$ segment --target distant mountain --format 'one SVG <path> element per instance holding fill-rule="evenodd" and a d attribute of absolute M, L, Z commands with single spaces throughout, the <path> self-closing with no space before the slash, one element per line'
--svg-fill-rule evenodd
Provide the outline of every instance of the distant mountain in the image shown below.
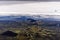
<path fill-rule="evenodd" d="M 7 26 L 12 27 L 18 27 L 16 26 L 20 27 L 28 25 L 38 25 L 39 22 L 41 22 L 41 25 L 50 26 L 57 26 L 58 23 L 60 26 L 60 21 L 57 21 L 53 18 L 48 17 L 48 18 L 41 16 L 0 16 L 0 27 L 3 26 L 7 27 L 5 26 L 9 27 Z M 38 22 L 37 23 L 37 21 L 38 21 Z M 40 24 L 39 23 L 39 25 L 40 25 Z"/>
<path fill-rule="evenodd" d="M 25 16 L 0 16 L 0 20 L 21 20 L 22 19 L 22 20 L 25 20 L 30 18 L 30 19 L 34 19 L 34 20 L 40 20 L 40 19 L 43 19 L 44 20 L 45 19 L 45 20 L 52 20 L 53 21 L 54 18 L 51 18 L 47 16 L 47 17 L 39 16 L 39 15 L 35 16 L 34 15 L 33 16 L 27 16 L 26 14 Z M 48 18 L 47 18 L 48 17 Z"/>
<path fill-rule="evenodd" d="M 17 21 L 15 22 L 24 21 L 29 21 L 30 19 L 31 22 L 40 20 L 48 22 L 46 21 L 57 21 L 53 18 L 45 18 L 41 16 L 0 16 L 0 22 L 4 22 L 4 21 L 8 22 Z"/>

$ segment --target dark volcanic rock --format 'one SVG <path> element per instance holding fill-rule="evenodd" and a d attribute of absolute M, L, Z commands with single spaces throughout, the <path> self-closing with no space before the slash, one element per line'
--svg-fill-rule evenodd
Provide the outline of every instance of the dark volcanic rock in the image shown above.
<path fill-rule="evenodd" d="M 0 35 L 12 37 L 18 36 L 16 35 L 18 34 L 11 31 L 7 31 L 3 33 Z"/>

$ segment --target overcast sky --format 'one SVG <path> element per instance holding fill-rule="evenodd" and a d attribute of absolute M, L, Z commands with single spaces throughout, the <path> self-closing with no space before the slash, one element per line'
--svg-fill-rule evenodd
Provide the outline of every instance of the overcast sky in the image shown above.
<path fill-rule="evenodd" d="M 12 15 L 16 14 L 14 15 L 19 14 L 17 15 L 22 14 L 26 14 L 37 15 L 41 14 L 48 15 L 60 15 L 60 2 L 38 2 L 26 1 L 0 1 L 0 15 Z"/>
<path fill-rule="evenodd" d="M 60 0 L 0 0 L 1 1 L 60 1 Z"/>

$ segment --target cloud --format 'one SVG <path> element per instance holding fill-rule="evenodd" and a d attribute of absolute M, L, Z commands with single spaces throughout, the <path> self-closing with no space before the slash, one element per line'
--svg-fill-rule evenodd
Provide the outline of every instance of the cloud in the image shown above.
<path fill-rule="evenodd" d="M 19 15 L 19 14 L 23 14 L 24 15 L 24 14 L 30 14 L 30 15 L 40 15 L 40 14 L 44 14 L 44 15 L 60 15 L 60 2 L 31 2 L 31 3 L 30 2 L 25 2 L 23 3 L 23 1 L 22 2 L 23 4 L 21 4 L 21 2 L 20 3 L 17 3 L 15 4 L 14 0 L 12 3 L 11 2 L 5 2 L 6 4 L 3 5 L 0 5 L 0 15 L 16 15 L 16 14 Z M 8 3 L 11 3 L 11 4 L 8 4 Z M 4 3 L 4 2 L 3 2 Z M 2 4 L 2 3 L 1 4 Z M 13 3 L 13 4 L 12 4 Z M 7 4 L 8 4 L 8 5 Z M 56 10 L 56 11 L 55 11 Z"/>
<path fill-rule="evenodd" d="M 0 0 L 1 1 L 46 1 L 44 2 L 49 1 L 60 1 L 60 0 Z"/>

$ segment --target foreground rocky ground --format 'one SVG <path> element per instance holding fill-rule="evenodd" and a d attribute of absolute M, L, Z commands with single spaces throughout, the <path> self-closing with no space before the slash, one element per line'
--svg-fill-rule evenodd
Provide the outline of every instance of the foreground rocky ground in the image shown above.
<path fill-rule="evenodd" d="M 50 30 L 45 29 L 36 27 L 29 27 L 27 28 L 18 30 L 14 31 L 14 32 L 10 30 L 2 33 L 0 36 L 0 40 L 59 40 L 58 36 L 57 35 L 57 34 Z"/>

